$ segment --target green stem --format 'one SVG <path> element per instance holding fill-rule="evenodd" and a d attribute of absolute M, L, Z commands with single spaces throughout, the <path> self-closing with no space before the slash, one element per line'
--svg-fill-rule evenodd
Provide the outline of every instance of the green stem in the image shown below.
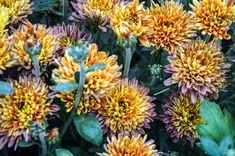
<path fill-rule="evenodd" d="M 68 0 L 63 0 L 63 11 L 64 17 L 64 21 L 67 25 L 68 21 Z"/>
<path fill-rule="evenodd" d="M 211 36 L 207 34 L 205 38 L 206 43 L 208 43 L 210 40 Z"/>
<path fill-rule="evenodd" d="M 154 95 L 158 95 L 163 93 L 170 90 L 168 89 L 170 88 L 167 88 L 165 89 L 154 94 Z"/>
<path fill-rule="evenodd" d="M 149 84 L 150 87 L 151 85 L 151 87 L 155 85 L 157 78 L 154 76 L 152 76 L 151 81 Z"/>
<path fill-rule="evenodd" d="M 38 135 L 41 145 L 41 151 L 40 156 L 46 156 L 47 154 L 47 147 L 43 132 L 42 132 Z"/>
<path fill-rule="evenodd" d="M 77 109 L 82 97 L 83 92 L 83 88 L 85 81 L 85 70 L 83 62 L 79 62 L 80 68 L 79 87 L 80 86 L 77 91 L 76 97 L 72 111 L 71 111 L 69 119 L 68 119 L 64 125 L 60 134 L 60 136 L 59 140 L 52 150 L 53 151 L 56 146 L 61 142 L 63 137 L 69 126 L 73 120 L 76 114 Z"/>
<path fill-rule="evenodd" d="M 129 73 L 130 65 L 132 57 L 132 54 L 131 47 L 127 47 L 126 49 L 125 47 L 125 61 L 124 68 L 123 77 L 128 77 Z"/>
<path fill-rule="evenodd" d="M 35 72 L 36 77 L 40 77 L 41 74 L 40 69 L 39 61 L 37 57 L 37 55 L 33 55 L 32 57 L 31 55 L 31 60 L 33 61 Z"/>

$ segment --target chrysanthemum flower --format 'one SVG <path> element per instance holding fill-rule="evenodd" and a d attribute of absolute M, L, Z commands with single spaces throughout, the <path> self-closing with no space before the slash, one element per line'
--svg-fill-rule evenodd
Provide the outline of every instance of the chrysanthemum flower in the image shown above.
<path fill-rule="evenodd" d="M 108 16 L 114 7 L 118 2 L 120 0 L 77 0 L 77 3 L 71 2 L 76 12 L 74 12 L 70 18 L 72 20 L 74 20 L 78 22 L 83 22 L 90 23 L 97 26 L 103 31 L 107 31 L 107 28 L 109 24 L 109 21 Z"/>
<path fill-rule="evenodd" d="M 57 36 L 53 34 L 52 33 L 52 32 L 43 25 L 32 25 L 31 23 L 27 22 L 26 24 L 22 25 L 22 27 L 14 32 L 13 37 L 13 42 L 14 44 L 12 50 L 14 54 L 14 55 L 18 57 L 18 65 L 20 65 L 26 68 L 31 68 L 32 64 L 29 54 L 27 54 L 24 50 L 23 46 L 29 42 L 30 42 L 42 44 L 42 49 L 38 57 L 41 67 L 45 67 L 51 64 L 55 57 L 55 52 L 59 43 L 57 40 Z"/>
<path fill-rule="evenodd" d="M 5 35 L 0 33 L 0 74 L 2 74 L 5 69 L 6 71 L 6 68 L 11 67 L 16 63 L 16 61 L 17 57 L 12 54 L 10 48 L 11 50 L 9 38 Z"/>
<path fill-rule="evenodd" d="M 152 97 L 148 96 L 149 90 L 143 86 L 138 84 L 138 80 L 132 80 L 128 81 L 128 79 L 124 79 L 118 84 L 109 91 L 103 102 L 103 107 L 100 109 L 98 111 L 97 117 L 102 125 L 104 133 L 109 132 L 115 134 L 137 134 L 144 133 L 144 128 L 150 128 L 149 124 L 153 119 L 156 115 L 154 108 L 155 105 L 151 102 L 155 99 Z"/>
<path fill-rule="evenodd" d="M 202 30 L 202 33 L 205 34 L 213 35 L 215 39 L 230 39 L 231 37 L 227 32 L 229 25 L 234 21 L 235 15 L 235 8 L 234 1 L 228 0 L 201 0 L 199 3 L 198 0 L 194 0 L 192 5 L 191 6 L 193 10 L 193 14 L 197 22 L 197 25 L 200 30 Z"/>
<path fill-rule="evenodd" d="M 107 90 L 108 90 L 112 87 L 119 82 L 119 78 L 122 72 L 119 72 L 120 68 L 117 63 L 117 57 L 113 55 L 109 57 L 106 53 L 102 51 L 98 51 L 98 48 L 96 44 L 92 44 L 89 48 L 88 56 L 84 62 L 85 68 L 89 67 L 96 64 L 104 64 L 106 65 L 104 69 L 97 70 L 87 73 L 86 74 L 83 96 L 78 108 L 77 111 L 78 114 L 83 113 L 87 113 L 93 110 L 98 110 L 101 106 L 101 98 L 105 95 Z M 75 82 L 74 74 L 80 68 L 78 64 L 74 62 L 67 52 L 66 52 L 64 57 L 57 61 L 59 67 L 53 70 L 52 78 L 55 82 L 59 83 L 68 82 Z M 75 92 L 69 93 L 64 93 L 62 92 L 57 95 L 62 101 L 66 103 L 67 112 L 71 111 L 73 107 L 74 102 L 76 93 Z"/>
<path fill-rule="evenodd" d="M 171 96 L 163 106 L 164 113 L 162 116 L 163 121 L 166 125 L 166 128 L 174 142 L 182 141 L 184 144 L 186 141 L 190 141 L 192 147 L 195 141 L 198 137 L 197 130 L 197 125 L 204 120 L 201 118 L 200 111 L 201 101 L 198 97 L 196 100 L 196 104 L 192 103 L 191 99 L 190 98 L 190 94 L 183 94 L 176 92 L 171 95 Z"/>
<path fill-rule="evenodd" d="M 18 81 L 9 80 L 14 90 L 13 95 L 1 96 L 0 101 L 0 149 L 2 149 L 6 143 L 11 148 L 15 143 L 15 148 L 17 147 L 17 143 L 19 140 L 23 140 L 27 142 L 31 139 L 30 128 L 30 122 L 36 122 L 34 123 L 44 124 L 44 120 L 46 120 L 46 116 L 54 112 L 53 108 L 51 95 L 49 94 L 49 90 L 45 83 L 40 79 L 33 78 L 24 76 L 26 77 L 20 77 Z"/>
<path fill-rule="evenodd" d="M 149 14 L 149 11 L 144 9 L 144 3 L 139 4 L 139 0 L 133 0 L 135 1 L 126 4 L 125 2 L 121 2 L 121 3 L 115 6 L 111 14 L 110 15 L 110 24 L 115 33 L 116 33 L 119 40 L 128 39 L 129 39 L 129 37 L 133 35 L 137 37 L 139 37 L 138 38 L 142 44 L 146 45 L 146 39 L 141 35 L 144 33 L 152 32 L 150 31 L 152 24 L 152 18 Z"/>
<path fill-rule="evenodd" d="M 3 7 L 7 8 L 8 9 L 9 17 L 10 17 L 9 22 L 11 23 L 15 23 L 22 19 L 26 18 L 29 14 L 32 14 L 32 3 L 31 5 L 30 0 L 0 0 L 0 6 Z"/>
<path fill-rule="evenodd" d="M 9 9 L 5 7 L 0 5 L 0 20 L 1 18 L 0 27 L 0 33 L 2 33 L 6 31 L 5 29 L 6 27 L 9 23 L 9 17 L 10 19 L 9 13 Z"/>
<path fill-rule="evenodd" d="M 148 46 L 152 45 L 157 47 L 158 48 L 162 47 L 166 50 L 171 53 L 176 52 L 179 50 L 182 45 L 190 41 L 190 37 L 195 36 L 195 23 L 192 16 L 190 14 L 183 10 L 183 6 L 181 4 L 171 1 L 170 2 L 166 2 L 165 5 L 161 7 L 153 3 L 150 9 L 151 14 L 154 16 L 153 22 L 154 22 L 153 30 L 153 34 L 148 35 L 147 33 L 145 38 L 148 38 L 149 42 L 146 46 Z"/>
<path fill-rule="evenodd" d="M 191 98 L 194 104 L 196 101 L 198 95 L 202 98 L 210 96 L 217 99 L 219 91 L 225 88 L 226 84 L 226 74 L 225 76 L 226 70 L 223 69 L 229 68 L 229 64 L 225 64 L 225 59 L 222 52 L 219 51 L 215 43 L 216 42 L 212 42 L 207 44 L 201 40 L 196 40 L 189 43 L 183 47 L 182 51 L 172 56 L 169 56 L 168 59 L 171 64 L 165 66 L 165 72 L 172 73 L 172 76 L 163 83 L 166 85 L 177 84 L 183 94 L 187 93 L 191 94 Z"/>
<path fill-rule="evenodd" d="M 122 137 L 124 136 L 119 135 L 117 139 L 114 135 L 111 139 L 112 140 L 108 139 L 108 144 L 104 145 L 105 152 L 101 153 L 96 153 L 100 156 L 158 156 L 160 155 L 158 151 L 156 150 L 155 149 L 156 145 L 155 145 L 153 140 L 150 140 L 146 142 L 147 137 L 146 135 L 142 138 L 140 135 L 136 136 L 129 137 L 127 136 Z"/>
<path fill-rule="evenodd" d="M 91 34 L 86 32 L 86 31 L 82 29 L 80 30 L 78 25 L 73 24 L 71 25 L 67 25 L 64 23 L 61 25 L 54 26 L 52 32 L 53 34 L 57 34 L 57 40 L 60 44 L 60 49 L 58 49 L 59 56 L 63 56 L 61 55 L 64 54 L 65 47 L 66 49 L 70 44 L 72 45 L 76 45 L 77 42 L 83 40 L 81 41 L 91 42 L 91 38 L 92 38 Z"/>

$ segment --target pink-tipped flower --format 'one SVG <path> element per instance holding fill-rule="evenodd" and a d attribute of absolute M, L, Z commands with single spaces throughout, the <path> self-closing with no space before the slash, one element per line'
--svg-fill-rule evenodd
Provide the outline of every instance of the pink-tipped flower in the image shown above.
<path fill-rule="evenodd" d="M 179 92 L 174 92 L 170 97 L 165 103 L 163 106 L 164 114 L 162 115 L 162 119 L 163 121 L 166 125 L 166 129 L 170 136 L 173 140 L 175 143 L 180 141 L 184 143 L 186 143 L 186 141 L 190 141 L 192 147 L 197 138 L 198 138 L 197 130 L 196 128 L 199 123 L 203 121 L 200 112 L 201 101 L 198 97 L 196 100 L 196 104 L 192 103 L 191 99 L 190 98 L 190 94 L 182 94 Z"/>
<path fill-rule="evenodd" d="M 191 95 L 191 99 L 194 104 L 198 96 L 202 99 L 205 98 L 211 98 L 215 99 L 218 98 L 218 94 L 220 90 L 223 90 L 226 86 L 226 70 L 230 65 L 226 63 L 222 52 L 220 52 L 215 43 L 216 42 L 212 42 L 207 44 L 203 41 L 198 39 L 187 44 L 182 47 L 181 51 L 173 55 L 168 57 L 170 64 L 165 66 L 165 72 L 173 74 L 169 79 L 165 80 L 164 84 L 167 86 L 174 84 L 178 84 L 178 86 L 183 94 L 187 93 Z"/>
<path fill-rule="evenodd" d="M 105 98 L 102 102 L 103 106 L 98 111 L 97 117 L 100 121 L 102 125 L 104 133 L 109 132 L 107 133 L 114 134 L 144 134 L 144 128 L 150 128 L 150 123 L 156 115 L 154 106 L 156 105 L 151 102 L 155 99 L 148 95 L 149 89 L 141 85 L 139 85 L 137 80 L 133 80 L 123 79 L 121 82 L 112 88 L 110 90 Z"/>
<path fill-rule="evenodd" d="M 57 34 L 58 35 L 57 40 L 59 43 L 60 48 L 58 50 L 58 55 L 61 56 L 63 55 L 66 48 L 70 45 L 75 45 L 80 41 L 92 42 L 91 41 L 92 37 L 91 34 L 82 29 L 79 29 L 79 26 L 75 24 L 67 25 L 64 23 L 61 24 L 63 25 L 58 25 L 53 27 L 52 32 L 53 34 Z"/>
<path fill-rule="evenodd" d="M 79 22 L 85 23 L 89 23 L 96 26 L 103 31 L 106 32 L 109 25 L 109 20 L 108 16 L 111 12 L 114 7 L 118 2 L 120 0 L 77 0 L 77 2 L 76 3 L 72 2 L 72 5 L 75 10 L 75 11 L 70 18 L 70 20 L 73 20 Z"/>

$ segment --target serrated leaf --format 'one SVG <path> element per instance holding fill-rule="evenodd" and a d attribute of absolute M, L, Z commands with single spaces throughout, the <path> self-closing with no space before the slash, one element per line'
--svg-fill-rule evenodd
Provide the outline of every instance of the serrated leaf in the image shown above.
<path fill-rule="evenodd" d="M 0 81 L 0 94 L 3 95 L 9 95 L 13 93 L 13 89 L 11 85 L 10 84 L 6 82 Z"/>
<path fill-rule="evenodd" d="M 91 72 L 96 70 L 100 70 L 105 68 L 106 65 L 104 64 L 96 64 L 91 66 L 85 70 L 86 73 Z"/>
<path fill-rule="evenodd" d="M 67 92 L 71 92 L 77 89 L 78 89 L 79 85 L 79 84 L 71 82 L 66 82 L 68 83 L 60 83 L 55 86 L 53 86 L 50 88 L 54 91 Z"/>
<path fill-rule="evenodd" d="M 228 136 L 224 138 L 223 139 L 220 144 L 219 149 L 222 154 L 224 154 L 226 152 L 228 152 L 226 151 L 230 149 L 228 148 L 232 148 L 234 144 L 234 140 L 233 136 L 229 135 L 231 136 Z"/>
<path fill-rule="evenodd" d="M 220 156 L 221 154 L 219 150 L 219 147 L 216 142 L 210 139 L 204 138 L 202 136 L 201 141 L 202 145 L 205 152 L 210 155 L 213 156 Z"/>
<path fill-rule="evenodd" d="M 17 144 L 18 147 L 23 147 L 21 148 L 28 147 L 29 147 L 35 144 L 36 143 L 32 141 L 30 142 L 26 142 L 22 140 L 20 140 Z"/>
<path fill-rule="evenodd" d="M 81 136 L 86 140 L 90 142 L 91 142 L 96 145 L 100 145 L 102 142 L 103 138 L 101 126 L 98 120 L 94 117 L 87 115 L 79 115 L 74 118 L 74 124 L 76 128 L 76 129 Z"/>
<path fill-rule="evenodd" d="M 226 112 L 224 116 L 224 114 L 220 108 L 216 103 L 210 102 L 205 100 L 204 102 L 203 100 L 200 110 L 200 112 L 204 120 L 205 120 L 206 124 L 200 123 L 197 128 L 198 134 L 202 137 L 209 138 L 216 141 L 217 143 L 221 143 L 220 142 L 224 137 L 232 134 L 232 125 L 228 123 L 230 123 L 231 122 L 229 118 L 230 117 Z"/>
<path fill-rule="evenodd" d="M 56 156 L 73 156 L 73 155 L 69 150 L 60 148 L 61 149 L 56 149 L 55 152 L 56 152 Z"/>
<path fill-rule="evenodd" d="M 34 10 L 32 11 L 37 12 L 41 12 L 50 10 L 54 5 L 56 1 L 57 0 L 34 0 L 32 1 L 34 5 L 33 4 Z"/>

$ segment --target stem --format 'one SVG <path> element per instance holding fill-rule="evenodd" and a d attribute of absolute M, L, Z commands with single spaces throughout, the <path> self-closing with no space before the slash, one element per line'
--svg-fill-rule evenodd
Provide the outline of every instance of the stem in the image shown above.
<path fill-rule="evenodd" d="M 152 76 L 151 81 L 149 85 L 150 86 L 154 86 L 156 82 L 157 78 L 154 76 Z"/>
<path fill-rule="evenodd" d="M 158 95 L 163 93 L 169 90 L 169 88 L 167 88 L 165 89 L 154 94 L 154 95 Z"/>
<path fill-rule="evenodd" d="M 83 62 L 79 62 L 80 69 L 79 86 L 80 86 L 77 91 L 76 97 L 72 111 L 71 111 L 69 119 L 68 119 L 64 125 L 60 134 L 60 136 L 59 140 L 56 145 L 52 148 L 52 152 L 54 150 L 56 146 L 60 143 L 63 137 L 69 126 L 73 120 L 76 114 L 77 108 L 81 100 L 81 99 L 83 92 L 83 88 L 85 81 L 85 71 Z"/>
<path fill-rule="evenodd" d="M 132 54 L 131 47 L 129 47 L 125 49 L 125 61 L 124 68 L 123 77 L 128 77 L 130 66 L 131 61 L 132 57 Z"/>
<path fill-rule="evenodd" d="M 206 43 L 208 43 L 210 40 L 211 36 L 207 34 L 205 38 Z"/>
<path fill-rule="evenodd" d="M 40 156 L 46 156 L 47 152 L 47 146 L 45 141 L 43 132 L 41 132 L 38 136 L 41 143 L 41 152 Z"/>
<path fill-rule="evenodd" d="M 67 19 L 68 15 L 68 0 L 63 0 L 63 9 L 64 21 L 67 25 L 68 22 L 68 17 Z"/>
<path fill-rule="evenodd" d="M 40 77 L 41 73 L 40 72 L 40 67 L 39 62 L 37 56 L 38 55 L 34 55 L 32 56 L 31 57 L 32 62 L 33 61 L 35 72 L 36 77 Z"/>

